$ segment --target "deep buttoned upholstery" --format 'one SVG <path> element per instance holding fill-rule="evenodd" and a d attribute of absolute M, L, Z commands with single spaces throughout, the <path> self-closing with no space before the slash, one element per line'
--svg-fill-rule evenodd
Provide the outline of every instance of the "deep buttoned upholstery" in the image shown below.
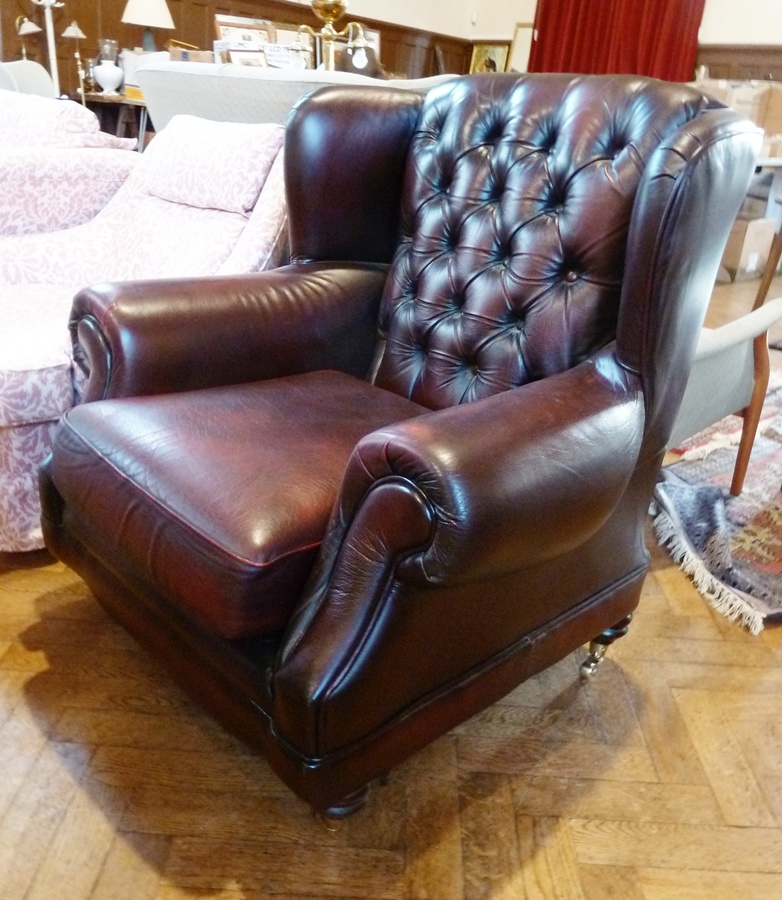
<path fill-rule="evenodd" d="M 454 80 L 421 97 L 388 89 L 327 88 L 296 107 L 286 129 L 285 160 L 293 264 L 250 277 L 104 285 L 80 293 L 71 316 L 76 355 L 86 374 L 86 403 L 65 415 L 41 480 L 47 546 L 83 575 L 105 607 L 157 654 L 202 702 L 267 757 L 282 779 L 316 808 L 334 815 L 354 808 L 369 781 L 591 638 L 607 643 L 623 631 L 639 599 L 648 561 L 643 541 L 644 520 L 727 234 L 751 173 L 760 142 L 756 128 L 693 89 L 638 78 L 484 75 Z"/>
<path fill-rule="evenodd" d="M 465 83 L 425 109 L 410 145 L 413 160 L 404 189 L 400 240 L 381 306 L 381 324 L 387 339 L 376 382 L 436 409 L 485 397 L 570 368 L 610 341 L 615 334 L 628 229 L 641 168 L 660 142 L 657 133 L 648 129 L 651 109 L 640 90 L 628 90 L 628 83 L 612 82 L 605 85 L 605 106 L 597 113 L 589 100 L 592 84 L 559 77 L 545 82 L 522 80 L 509 91 L 488 92 L 477 112 Z M 686 120 L 687 109 L 680 106 L 667 111 L 658 127 L 666 131 Z M 611 228 L 595 228 L 595 219 L 610 213 Z"/>

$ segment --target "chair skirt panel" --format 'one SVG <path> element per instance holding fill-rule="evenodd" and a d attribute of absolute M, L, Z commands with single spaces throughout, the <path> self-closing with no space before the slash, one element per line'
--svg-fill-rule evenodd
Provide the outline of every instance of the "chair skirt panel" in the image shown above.
<path fill-rule="evenodd" d="M 22 553 L 40 548 L 42 544 L 37 478 L 37 468 L 50 451 L 54 430 L 60 415 L 74 403 L 73 368 L 67 331 L 64 327 L 71 301 L 71 291 L 54 285 L 38 284 L 34 285 L 8 285 L 0 288 L 0 454 L 0 554 Z"/>
<path fill-rule="evenodd" d="M 42 545 L 41 518 L 37 470 L 50 451 L 59 416 L 27 425 L 0 425 L 0 554 L 24 553 L 40 549 Z"/>

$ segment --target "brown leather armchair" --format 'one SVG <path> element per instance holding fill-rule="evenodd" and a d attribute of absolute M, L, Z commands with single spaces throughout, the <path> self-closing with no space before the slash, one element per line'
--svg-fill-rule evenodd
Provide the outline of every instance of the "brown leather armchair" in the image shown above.
<path fill-rule="evenodd" d="M 285 153 L 293 264 L 250 277 L 98 285 L 76 297 L 72 326 L 88 402 L 65 413 L 42 477 L 45 538 L 50 551 L 82 575 L 102 604 L 227 725 L 264 754 L 284 782 L 322 814 L 338 818 L 360 806 L 370 781 L 591 638 L 593 668 L 607 643 L 625 631 L 646 575 L 645 516 L 731 222 L 747 187 L 761 138 L 754 127 L 691 88 L 630 77 L 476 75 L 442 85 L 424 97 L 385 88 L 325 88 L 296 107 L 287 127 Z"/>

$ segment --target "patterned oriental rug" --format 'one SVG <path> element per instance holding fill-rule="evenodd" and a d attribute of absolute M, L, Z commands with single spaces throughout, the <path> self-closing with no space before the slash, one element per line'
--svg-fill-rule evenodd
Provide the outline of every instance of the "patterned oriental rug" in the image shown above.
<path fill-rule="evenodd" d="M 692 579 L 695 586 L 717 611 L 758 634 L 767 623 L 782 622 L 782 379 L 775 380 L 767 396 L 742 495 L 734 498 L 729 492 L 742 420 L 732 415 L 685 442 L 675 451 L 682 454 L 680 460 L 664 468 L 657 486 L 651 512 L 657 538 Z"/>

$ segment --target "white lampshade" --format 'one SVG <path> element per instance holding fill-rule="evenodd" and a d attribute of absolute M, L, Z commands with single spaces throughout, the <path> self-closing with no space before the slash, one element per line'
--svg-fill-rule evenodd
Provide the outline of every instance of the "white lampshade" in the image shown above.
<path fill-rule="evenodd" d="M 82 40 L 86 39 L 86 36 L 79 27 L 75 21 L 72 21 L 70 25 L 62 32 L 61 37 Z"/>
<path fill-rule="evenodd" d="M 128 0 L 121 19 L 123 23 L 145 26 L 142 43 L 143 50 L 148 52 L 157 50 L 151 28 L 159 28 L 174 29 L 174 23 L 165 0 Z"/>
<path fill-rule="evenodd" d="M 160 28 L 171 29 L 175 28 L 173 20 L 165 0 L 128 0 L 121 18 L 123 23 Z"/>
<path fill-rule="evenodd" d="M 41 32 L 42 30 L 39 26 L 25 17 L 21 17 L 23 19 L 19 22 L 17 30 L 19 36 L 22 37 Z"/>

